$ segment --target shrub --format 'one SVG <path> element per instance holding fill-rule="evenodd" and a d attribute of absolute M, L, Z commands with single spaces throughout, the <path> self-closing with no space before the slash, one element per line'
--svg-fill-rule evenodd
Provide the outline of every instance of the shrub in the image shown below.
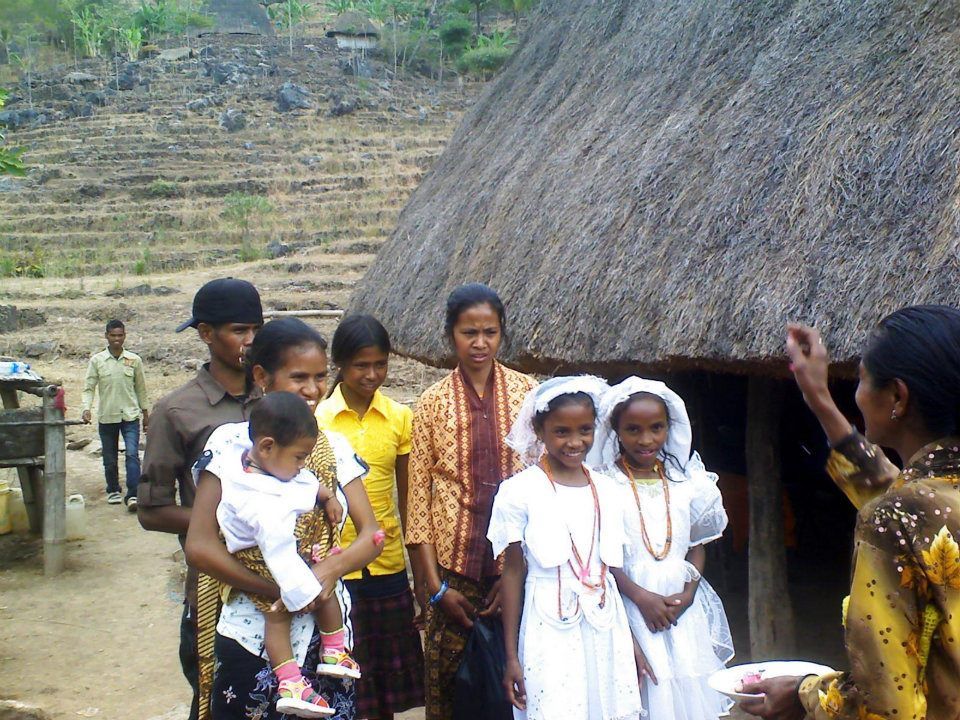
<path fill-rule="evenodd" d="M 12 148 L 5 147 L 5 136 L 1 125 L 0 127 L 0 175 L 6 174 L 20 176 L 25 174 L 23 163 L 21 157 L 22 149 Z M 8 93 L 5 89 L 0 88 L 0 109 L 4 106 Z"/>
<path fill-rule="evenodd" d="M 256 259 L 259 255 L 259 251 L 253 248 L 250 243 L 250 224 L 252 219 L 259 219 L 273 211 L 273 206 L 265 196 L 253 195 L 242 192 L 232 192 L 224 198 L 224 208 L 221 213 L 221 217 L 238 227 L 242 233 L 243 247 L 240 254 L 240 260 Z"/>
<path fill-rule="evenodd" d="M 458 57 L 471 44 L 474 34 L 474 27 L 472 22 L 464 17 L 455 17 L 445 22 L 439 29 L 439 36 L 443 44 L 445 53 L 452 57 Z"/>
<path fill-rule="evenodd" d="M 516 40 L 510 32 L 496 30 L 488 35 L 482 35 L 478 36 L 476 46 L 478 48 L 510 48 L 516 45 Z"/>
<path fill-rule="evenodd" d="M 311 3 L 297 0 L 288 0 L 281 2 L 272 4 L 266 7 L 270 18 L 279 29 L 285 29 L 289 30 L 293 25 L 297 25 L 314 16 L 316 12 Z"/>
<path fill-rule="evenodd" d="M 210 27 L 213 23 L 212 18 L 202 13 L 202 3 L 196 0 L 140 0 L 140 5 L 132 17 L 132 25 L 140 29 L 146 39 L 155 40 L 164 35 L 181 34 L 191 27 Z"/>
<path fill-rule="evenodd" d="M 173 198 L 181 195 L 180 187 L 174 182 L 161 179 L 156 179 L 150 183 L 147 189 L 147 194 L 152 197 L 159 198 Z"/>
<path fill-rule="evenodd" d="M 339 15 L 349 11 L 355 9 L 356 5 L 355 0 L 326 0 L 325 5 L 326 10 L 332 14 Z"/>
<path fill-rule="evenodd" d="M 152 254 L 149 249 L 145 249 L 142 254 L 142 257 L 135 262 L 134 269 L 135 274 L 139 276 L 147 274 L 151 268 L 152 264 Z"/>
<path fill-rule="evenodd" d="M 480 78 L 487 79 L 498 71 L 507 61 L 513 52 L 505 47 L 487 46 L 474 48 L 464 53 L 457 62 L 457 68 L 459 72 Z"/>

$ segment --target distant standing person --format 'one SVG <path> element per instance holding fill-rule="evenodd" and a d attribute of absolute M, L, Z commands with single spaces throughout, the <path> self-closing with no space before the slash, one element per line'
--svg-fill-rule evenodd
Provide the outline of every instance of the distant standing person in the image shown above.
<path fill-rule="evenodd" d="M 138 495 L 138 517 L 143 529 L 178 534 L 183 545 L 188 527 L 196 490 L 190 469 L 201 454 L 211 433 L 220 425 L 248 420 L 251 405 L 262 395 L 248 380 L 244 357 L 263 321 L 260 297 L 254 286 L 248 282 L 232 278 L 222 278 L 207 282 L 194 296 L 192 317 L 177 328 L 177 333 L 193 326 L 209 350 L 209 361 L 200 368 L 194 378 L 157 402 L 152 413 Z M 196 612 L 197 572 L 188 566 L 180 639 L 180 659 L 183 672 L 195 692 L 189 718 L 197 719 L 199 670 L 196 642 Z"/>
<path fill-rule="evenodd" d="M 93 355 L 89 361 L 82 398 L 82 419 L 85 424 L 92 421 L 91 410 L 95 393 L 99 388 L 98 425 L 106 483 L 107 503 L 118 504 L 125 501 L 131 513 L 137 509 L 137 488 L 141 473 L 139 453 L 140 421 L 146 431 L 148 424 L 147 393 L 141 357 L 123 348 L 126 337 L 124 322 L 114 319 L 106 323 L 107 348 Z M 119 435 L 123 436 L 125 449 L 126 495 L 120 493 L 118 458 Z"/>

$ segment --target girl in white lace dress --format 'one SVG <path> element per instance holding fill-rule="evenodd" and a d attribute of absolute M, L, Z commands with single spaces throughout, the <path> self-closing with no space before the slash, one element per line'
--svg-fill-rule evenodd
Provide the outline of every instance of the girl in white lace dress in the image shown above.
<path fill-rule="evenodd" d="M 638 662 L 624 607 L 610 568 L 622 565 L 625 538 L 619 490 L 612 479 L 588 469 L 583 462 L 594 440 L 597 401 L 606 384 L 593 377 L 567 377 L 551 379 L 530 392 L 506 441 L 532 466 L 501 483 L 494 502 L 488 533 L 496 557 L 506 551 L 501 587 L 506 656 L 505 682 L 516 720 L 636 720 L 642 713 L 638 677 Z"/>
<path fill-rule="evenodd" d="M 731 635 L 720 599 L 702 576 L 705 560 L 704 544 L 720 537 L 728 521 L 714 474 L 706 471 L 697 453 L 691 454 L 692 432 L 683 400 L 663 383 L 632 377 L 606 390 L 600 408 L 600 436 L 590 459 L 600 471 L 616 479 L 628 541 L 623 568 L 612 570 L 623 594 L 630 626 L 653 671 L 642 683 L 643 702 L 651 720 L 709 720 L 726 713 L 732 703 L 707 685 L 707 678 L 733 657 Z"/>

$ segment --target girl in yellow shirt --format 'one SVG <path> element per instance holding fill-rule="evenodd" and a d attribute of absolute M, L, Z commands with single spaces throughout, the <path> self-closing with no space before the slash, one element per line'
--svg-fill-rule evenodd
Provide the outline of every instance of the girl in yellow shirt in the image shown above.
<path fill-rule="evenodd" d="M 412 410 L 384 395 L 379 389 L 386 379 L 391 346 L 387 330 L 371 315 L 355 315 L 343 318 L 332 339 L 332 357 L 339 370 L 331 395 L 317 406 L 316 416 L 320 427 L 343 434 L 371 469 L 363 481 L 380 527 L 386 535 L 382 554 L 363 570 L 343 578 L 353 600 L 354 656 L 363 668 L 363 677 L 357 684 L 357 716 L 374 720 L 392 720 L 393 714 L 423 705 L 423 657 L 419 633 L 414 624 L 414 604 L 403 553 L 402 526 L 406 509 L 408 458 L 411 446 Z M 342 534 L 342 545 L 349 545 L 356 532 L 348 519 Z"/>

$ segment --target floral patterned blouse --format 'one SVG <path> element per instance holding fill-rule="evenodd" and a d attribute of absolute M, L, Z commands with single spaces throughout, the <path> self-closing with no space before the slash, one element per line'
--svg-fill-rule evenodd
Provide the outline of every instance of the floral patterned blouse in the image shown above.
<path fill-rule="evenodd" d="M 960 716 L 960 491 L 960 438 L 946 438 L 925 447 L 915 455 L 902 473 L 858 432 L 834 448 L 826 470 L 858 509 L 851 589 L 845 612 L 846 644 L 851 670 L 805 679 L 800 685 L 799 696 L 810 717 L 816 720 L 957 720 Z"/>

